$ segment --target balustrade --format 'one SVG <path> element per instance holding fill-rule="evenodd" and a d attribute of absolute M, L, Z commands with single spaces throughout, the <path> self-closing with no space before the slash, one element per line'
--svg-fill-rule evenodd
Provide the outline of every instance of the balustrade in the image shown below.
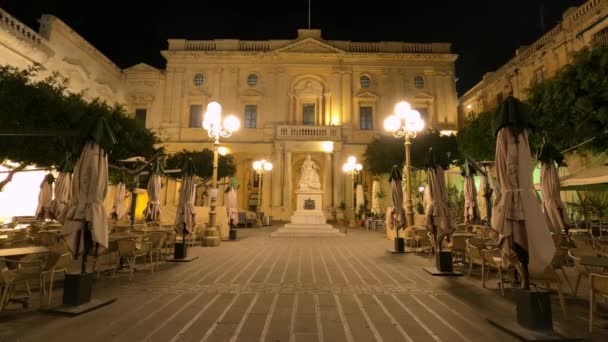
<path fill-rule="evenodd" d="M 341 128 L 337 126 L 321 126 L 299 125 L 278 125 L 276 129 L 276 139 L 297 140 L 341 140 Z"/>

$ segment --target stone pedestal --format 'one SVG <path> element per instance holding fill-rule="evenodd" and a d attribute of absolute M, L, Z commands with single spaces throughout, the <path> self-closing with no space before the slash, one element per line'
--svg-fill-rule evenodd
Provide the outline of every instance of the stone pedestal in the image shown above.
<path fill-rule="evenodd" d="M 326 218 L 323 211 L 323 191 L 319 190 L 300 190 L 295 193 L 297 198 L 296 210 L 291 217 L 290 223 L 272 233 L 271 236 L 313 237 L 316 236 L 345 236 L 326 222 Z"/>

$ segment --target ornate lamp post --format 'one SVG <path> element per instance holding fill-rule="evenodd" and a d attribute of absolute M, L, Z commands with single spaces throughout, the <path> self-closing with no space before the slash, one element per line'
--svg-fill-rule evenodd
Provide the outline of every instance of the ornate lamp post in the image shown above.
<path fill-rule="evenodd" d="M 405 137 L 405 151 L 407 184 L 406 209 L 407 220 L 409 225 L 413 225 L 414 221 L 414 217 L 411 186 L 411 168 L 410 151 L 411 139 L 415 138 L 418 132 L 422 130 L 424 126 L 424 121 L 422 120 L 418 111 L 412 110 L 410 105 L 408 102 L 402 101 L 397 104 L 395 108 L 395 114 L 388 117 L 384 122 L 384 126 L 387 131 L 392 132 L 393 136 L 398 138 Z"/>
<path fill-rule="evenodd" d="M 258 213 L 258 217 L 261 210 L 261 206 L 263 202 L 262 199 L 263 187 L 263 176 L 266 171 L 271 171 L 273 167 L 272 163 L 268 162 L 265 160 L 253 161 L 253 168 L 258 175 L 259 176 L 258 185 L 259 192 L 257 200 L 256 212 Z"/>
<path fill-rule="evenodd" d="M 218 192 L 217 185 L 218 151 L 220 137 L 226 138 L 231 136 L 233 132 L 239 128 L 240 124 L 239 120 L 234 115 L 229 115 L 224 121 L 222 126 L 221 119 L 222 110 L 219 103 L 215 102 L 210 102 L 204 115 L 203 128 L 207 131 L 209 138 L 214 139 L 213 148 L 213 165 L 212 184 L 209 217 L 209 224 L 204 234 L 203 241 L 203 246 L 218 246 L 220 242 L 219 236 L 216 225 L 216 215 L 215 210 Z"/>
<path fill-rule="evenodd" d="M 350 156 L 345 164 L 343 164 L 343 171 L 351 176 L 353 192 L 353 208 L 351 216 L 350 227 L 352 228 L 356 227 L 355 222 L 355 213 L 356 207 L 354 187 L 355 185 L 355 176 L 359 174 L 362 169 L 362 165 L 355 160 L 357 159 L 353 156 Z"/>

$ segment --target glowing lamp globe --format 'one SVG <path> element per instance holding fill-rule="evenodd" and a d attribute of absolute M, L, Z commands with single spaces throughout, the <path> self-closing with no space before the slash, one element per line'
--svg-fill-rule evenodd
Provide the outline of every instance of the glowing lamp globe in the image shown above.
<path fill-rule="evenodd" d="M 401 123 L 399 118 L 393 115 L 392 115 L 387 118 L 386 118 L 384 122 L 384 126 L 385 130 L 393 132 L 399 129 Z"/>
<path fill-rule="evenodd" d="M 264 170 L 267 171 L 271 171 L 273 167 L 272 163 L 264 163 Z"/>
<path fill-rule="evenodd" d="M 396 105 L 395 110 L 396 115 L 400 118 L 405 118 L 408 112 L 411 111 L 411 106 L 408 102 L 404 101 L 401 101 Z"/>
<path fill-rule="evenodd" d="M 362 170 L 362 166 L 361 164 L 357 164 L 356 163 L 355 168 L 357 171 L 361 171 Z"/>
<path fill-rule="evenodd" d="M 232 132 L 238 130 L 240 126 L 240 121 L 233 115 L 229 115 L 224 121 L 224 126 L 228 131 Z"/>
<path fill-rule="evenodd" d="M 210 102 L 207 106 L 207 113 L 211 113 L 218 116 L 221 114 L 221 110 L 222 110 L 221 106 L 218 102 L 212 101 L 214 102 Z"/>
<path fill-rule="evenodd" d="M 262 168 L 262 164 L 261 161 L 254 161 L 253 163 L 253 167 L 256 171 L 261 169 Z"/>

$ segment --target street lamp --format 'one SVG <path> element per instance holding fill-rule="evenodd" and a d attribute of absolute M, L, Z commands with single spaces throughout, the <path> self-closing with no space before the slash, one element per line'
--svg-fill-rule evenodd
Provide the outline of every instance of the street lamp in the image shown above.
<path fill-rule="evenodd" d="M 222 109 L 219 103 L 215 102 L 210 102 L 204 115 L 203 128 L 207 131 L 209 138 L 214 139 L 213 148 L 213 168 L 212 179 L 211 198 L 209 216 L 209 224 L 205 232 L 203 239 L 203 245 L 211 247 L 219 245 L 220 241 L 216 225 L 216 215 L 215 210 L 218 190 L 217 187 L 217 179 L 218 157 L 219 141 L 220 137 L 226 138 L 231 136 L 234 131 L 238 130 L 240 123 L 238 119 L 232 115 L 226 117 L 222 126 L 221 119 Z"/>
<path fill-rule="evenodd" d="M 405 147 L 406 169 L 407 186 L 406 207 L 406 213 L 408 221 L 408 225 L 414 225 L 414 217 L 411 187 L 411 168 L 410 151 L 411 139 L 415 138 L 418 132 L 422 130 L 424 126 L 424 121 L 422 120 L 418 111 L 412 110 L 410 105 L 408 102 L 402 101 L 397 104 L 395 108 L 395 114 L 388 117 L 384 122 L 384 126 L 387 131 L 392 132 L 393 136 L 398 138 L 405 137 Z"/>
<path fill-rule="evenodd" d="M 273 167 L 272 163 L 268 162 L 265 160 L 253 161 L 253 168 L 258 175 L 259 178 L 258 183 L 258 187 L 259 191 L 257 201 L 256 211 L 259 217 L 260 210 L 262 203 L 262 194 L 263 174 L 267 171 L 271 171 Z"/>
<path fill-rule="evenodd" d="M 353 210 L 352 210 L 350 226 L 352 228 L 356 227 L 355 222 L 355 211 L 356 207 L 355 202 L 355 194 L 354 190 L 355 182 L 355 176 L 359 174 L 362 169 L 362 165 L 356 162 L 356 158 L 354 156 L 350 156 L 345 164 L 343 164 L 343 171 L 351 176 L 352 181 L 353 195 Z"/>

